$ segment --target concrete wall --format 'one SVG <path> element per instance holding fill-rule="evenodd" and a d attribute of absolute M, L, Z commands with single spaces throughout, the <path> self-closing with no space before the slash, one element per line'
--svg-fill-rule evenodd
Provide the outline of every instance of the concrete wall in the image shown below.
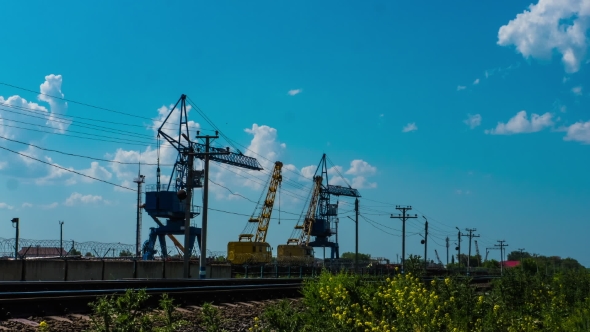
<path fill-rule="evenodd" d="M 105 261 L 104 268 L 104 280 L 113 280 L 129 278 L 133 278 L 134 268 L 132 261 Z"/>
<path fill-rule="evenodd" d="M 0 281 L 20 281 L 22 274 L 22 261 L 16 261 L 0 260 Z"/>
<path fill-rule="evenodd" d="M 65 276 L 65 261 L 55 260 L 25 260 L 25 281 L 63 281 Z"/>
<path fill-rule="evenodd" d="M 152 261 L 137 261 L 137 278 L 146 278 L 150 279 L 161 278 L 163 277 L 163 266 L 162 262 Z"/>
<path fill-rule="evenodd" d="M 67 281 L 80 280 L 102 280 L 102 269 L 103 261 L 80 261 L 69 260 L 67 263 Z"/>
<path fill-rule="evenodd" d="M 136 262 L 130 261 L 108 261 L 70 260 L 66 261 L 62 260 L 0 260 L 0 281 L 32 281 L 95 280 L 111 280 L 129 278 L 133 278 L 135 273 L 137 278 L 170 278 L 183 278 L 183 262 L 141 261 Z M 231 278 L 231 267 L 222 265 L 207 266 L 206 278 Z M 191 278 L 199 279 L 199 263 L 191 262 L 190 268 Z"/>

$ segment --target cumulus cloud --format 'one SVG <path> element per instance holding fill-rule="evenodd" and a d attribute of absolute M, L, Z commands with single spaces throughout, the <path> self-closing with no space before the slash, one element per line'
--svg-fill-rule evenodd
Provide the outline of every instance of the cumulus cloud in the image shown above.
<path fill-rule="evenodd" d="M 566 72 L 571 73 L 579 71 L 581 62 L 585 59 L 588 46 L 587 32 L 590 22 L 590 3 L 586 0 L 539 0 L 537 4 L 532 4 L 524 11 L 499 29 L 497 43 L 502 46 L 514 45 L 517 51 L 526 58 L 534 58 L 547 60 L 551 59 L 554 51 L 559 53 Z"/>
<path fill-rule="evenodd" d="M 580 142 L 586 144 L 590 144 L 590 121 L 585 122 L 578 122 L 567 127 L 566 130 L 566 135 L 563 139 L 567 141 L 575 141 Z"/>
<path fill-rule="evenodd" d="M 103 200 L 102 196 L 87 194 L 89 195 L 83 195 L 77 192 L 74 192 L 65 200 L 64 205 L 68 206 L 83 205 L 94 204 L 103 202 L 107 201 Z"/>
<path fill-rule="evenodd" d="M 350 169 L 346 171 L 346 174 L 355 175 L 355 176 L 366 175 L 373 175 L 376 173 L 377 169 L 376 167 L 372 166 L 367 162 L 359 159 L 355 159 L 357 160 L 353 160 L 350 164 Z"/>
<path fill-rule="evenodd" d="M 476 85 L 480 83 L 480 79 L 478 78 L 474 80 L 476 81 L 473 82 L 473 85 Z"/>
<path fill-rule="evenodd" d="M 407 125 L 403 127 L 402 131 L 403 133 L 415 131 L 418 129 L 415 123 L 408 123 Z"/>
<path fill-rule="evenodd" d="M 13 206 L 9 205 L 6 203 L 0 202 L 0 209 L 4 209 L 11 210 L 13 209 Z"/>
<path fill-rule="evenodd" d="M 38 99 L 42 101 L 46 102 L 50 105 L 51 111 L 49 114 L 46 124 L 54 128 L 60 133 L 64 133 L 71 123 L 71 121 L 60 117 L 65 114 L 67 107 L 67 102 L 58 98 L 64 98 L 64 95 L 61 89 L 63 81 L 62 76 L 52 74 L 45 77 L 45 82 L 40 85 L 40 90 L 41 94 L 39 94 Z"/>
<path fill-rule="evenodd" d="M 289 90 L 288 93 L 290 96 L 294 96 L 302 92 L 302 89 L 291 89 L 293 90 Z"/>
<path fill-rule="evenodd" d="M 553 125 L 552 115 L 548 112 L 542 115 L 532 113 L 529 121 L 525 110 L 519 112 L 506 123 L 498 122 L 496 128 L 484 131 L 486 134 L 499 135 L 506 135 L 524 133 L 531 133 L 540 131 Z"/>
<path fill-rule="evenodd" d="M 468 118 L 463 121 L 466 125 L 467 125 L 472 129 L 473 129 L 478 126 L 482 124 L 481 123 L 482 118 L 480 114 L 474 114 L 476 115 L 467 114 Z"/>
<path fill-rule="evenodd" d="M 466 89 L 466 86 L 464 86 L 458 85 L 457 87 L 457 91 L 460 91 Z"/>
<path fill-rule="evenodd" d="M 32 204 L 28 202 L 24 202 L 21 206 L 23 208 L 29 208 L 33 207 L 33 204 Z"/>

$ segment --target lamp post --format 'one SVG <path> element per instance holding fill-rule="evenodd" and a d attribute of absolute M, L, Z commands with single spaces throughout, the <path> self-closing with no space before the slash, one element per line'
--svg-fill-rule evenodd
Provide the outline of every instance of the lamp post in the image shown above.
<path fill-rule="evenodd" d="M 18 251 L 19 233 L 19 218 L 14 218 L 11 220 L 13 227 L 17 228 L 16 229 L 15 246 L 15 261 L 18 257 Z"/>
<path fill-rule="evenodd" d="M 63 227 L 64 221 L 59 221 L 60 229 L 60 244 L 59 253 L 60 257 L 62 257 L 63 249 Z"/>

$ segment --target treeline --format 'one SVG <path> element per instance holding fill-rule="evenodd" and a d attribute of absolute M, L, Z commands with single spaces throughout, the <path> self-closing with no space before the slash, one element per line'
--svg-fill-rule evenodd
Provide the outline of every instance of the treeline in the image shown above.
<path fill-rule="evenodd" d="M 584 269 L 586 268 L 575 259 L 571 258 L 562 258 L 558 256 L 547 256 L 534 254 L 524 251 L 512 251 L 507 256 L 507 261 L 518 261 L 521 268 L 530 272 L 535 272 L 554 273 L 560 271 L 569 270 Z M 465 267 L 469 266 L 472 268 L 480 267 L 493 269 L 494 268 L 500 268 L 500 262 L 494 259 L 484 260 L 483 262 L 480 255 L 469 256 L 465 254 L 461 254 L 456 262 L 454 257 L 448 265 L 449 268 L 456 267 Z"/>

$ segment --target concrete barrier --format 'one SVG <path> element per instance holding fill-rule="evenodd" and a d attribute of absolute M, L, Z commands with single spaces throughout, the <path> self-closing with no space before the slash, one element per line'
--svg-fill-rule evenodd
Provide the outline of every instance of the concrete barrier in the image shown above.
<path fill-rule="evenodd" d="M 158 278 L 164 278 L 163 263 L 158 261 L 137 261 L 137 278 L 147 278 L 151 279 Z"/>
<path fill-rule="evenodd" d="M 183 278 L 184 272 L 184 263 L 182 262 L 166 262 L 165 265 L 165 278 L 169 279 L 178 278 Z"/>
<path fill-rule="evenodd" d="M 173 261 L 164 262 L 160 261 L 120 261 L 108 260 L 104 261 L 94 260 L 53 260 L 0 260 L 0 281 L 38 281 L 111 280 L 129 278 L 133 278 L 135 273 L 136 278 L 163 278 L 174 279 L 183 277 L 183 262 Z M 231 278 L 231 268 L 228 264 L 207 266 L 206 274 L 207 278 Z M 199 279 L 199 262 L 191 262 L 190 267 L 191 279 Z"/>
<path fill-rule="evenodd" d="M 104 275 L 103 273 L 104 280 L 112 280 L 128 278 L 133 278 L 133 269 L 134 269 L 132 261 L 105 261 L 104 264 Z"/>
<path fill-rule="evenodd" d="M 65 261 L 59 260 L 24 260 L 25 268 L 25 281 L 63 281 L 65 276 Z"/>
<path fill-rule="evenodd" d="M 23 271 L 22 269 L 23 261 L 0 260 L 0 281 L 21 281 Z"/>
<path fill-rule="evenodd" d="M 67 262 L 67 281 L 82 280 L 102 280 L 102 271 L 103 265 L 101 261 L 69 260 Z"/>

